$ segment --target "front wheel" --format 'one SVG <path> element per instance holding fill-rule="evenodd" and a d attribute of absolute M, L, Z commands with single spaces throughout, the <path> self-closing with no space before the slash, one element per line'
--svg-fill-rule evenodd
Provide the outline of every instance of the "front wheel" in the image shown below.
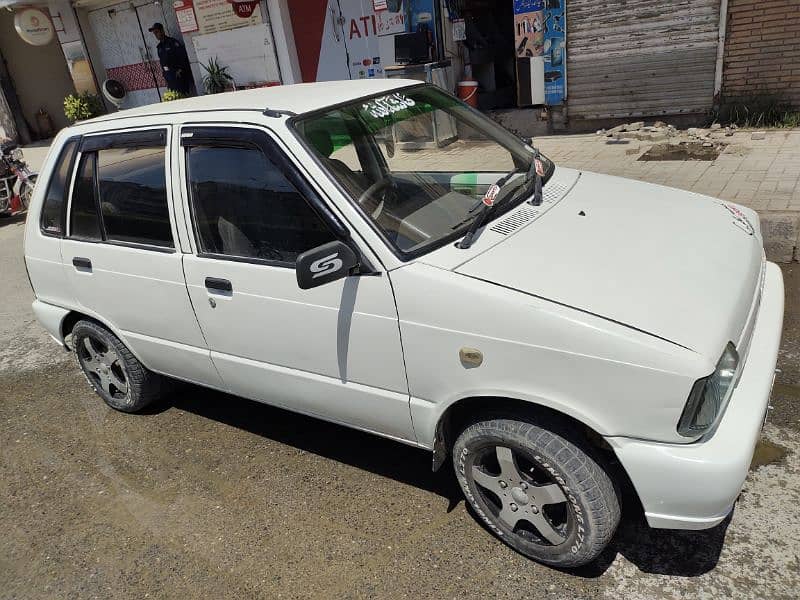
<path fill-rule="evenodd" d="M 567 430 L 556 423 L 537 424 L 516 419 L 499 418 L 477 422 L 466 428 L 456 440 L 453 450 L 453 460 L 457 477 L 467 499 L 477 514 L 500 539 L 523 555 L 543 563 L 560 568 L 576 567 L 594 560 L 609 542 L 619 522 L 620 510 L 617 494 L 609 477 L 598 463 Z"/>

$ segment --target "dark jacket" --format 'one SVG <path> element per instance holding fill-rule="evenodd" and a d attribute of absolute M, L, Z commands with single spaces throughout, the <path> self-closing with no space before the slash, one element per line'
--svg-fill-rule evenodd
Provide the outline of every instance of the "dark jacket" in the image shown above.
<path fill-rule="evenodd" d="M 184 94 L 189 94 L 192 77 L 188 58 L 185 47 L 179 41 L 172 37 L 166 36 L 157 46 L 157 50 L 163 74 L 169 88 Z"/>

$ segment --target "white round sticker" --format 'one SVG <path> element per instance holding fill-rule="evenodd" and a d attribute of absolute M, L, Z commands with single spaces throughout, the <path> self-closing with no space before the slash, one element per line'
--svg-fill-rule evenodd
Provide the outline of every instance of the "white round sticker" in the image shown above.
<path fill-rule="evenodd" d="M 15 28 L 19 36 L 27 43 L 36 46 L 41 46 L 49 44 L 52 40 L 54 36 L 54 27 L 48 14 L 41 9 L 30 7 L 15 12 L 14 22 Z"/>

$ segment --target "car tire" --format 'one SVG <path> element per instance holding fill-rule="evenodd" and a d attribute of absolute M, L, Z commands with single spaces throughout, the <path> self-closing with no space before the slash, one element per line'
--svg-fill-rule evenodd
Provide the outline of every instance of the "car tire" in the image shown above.
<path fill-rule="evenodd" d="M 76 323 L 72 331 L 72 343 L 79 364 L 91 387 L 110 407 L 123 412 L 132 413 L 140 411 L 161 397 L 166 388 L 166 382 L 163 377 L 150 371 L 141 364 L 118 338 L 106 328 L 92 321 L 82 320 Z"/>
<path fill-rule="evenodd" d="M 528 421 L 517 418 L 494 418 L 475 422 L 464 429 L 455 442 L 452 455 L 457 478 L 468 501 L 477 515 L 498 538 L 522 554 L 541 563 L 560 568 L 578 567 L 594 560 L 611 540 L 620 519 L 619 499 L 613 483 L 591 450 L 562 423 L 551 419 Z"/>

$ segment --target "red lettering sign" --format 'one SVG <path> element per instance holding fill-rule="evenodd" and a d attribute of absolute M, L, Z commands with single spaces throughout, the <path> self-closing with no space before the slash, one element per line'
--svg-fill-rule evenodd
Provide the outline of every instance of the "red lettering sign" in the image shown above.
<path fill-rule="evenodd" d="M 349 37 L 349 39 L 357 38 L 361 38 L 363 32 L 363 37 L 369 37 L 370 33 L 369 26 L 371 22 L 372 35 L 376 37 L 378 30 L 378 24 L 375 15 L 363 16 L 351 19 Z M 359 26 L 359 22 L 361 23 L 361 27 Z"/>

